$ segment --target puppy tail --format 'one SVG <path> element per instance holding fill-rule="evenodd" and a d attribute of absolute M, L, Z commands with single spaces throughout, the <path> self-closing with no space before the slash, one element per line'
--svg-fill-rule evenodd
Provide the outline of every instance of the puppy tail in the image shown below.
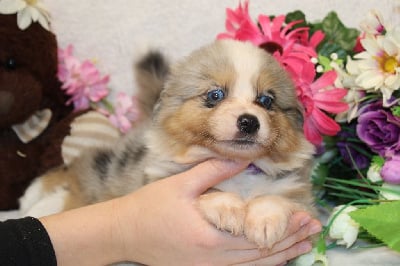
<path fill-rule="evenodd" d="M 166 59 L 160 52 L 156 51 L 151 51 L 146 54 L 136 63 L 135 68 L 135 74 L 137 83 L 139 87 L 137 98 L 142 117 L 145 120 L 152 116 L 153 109 L 159 98 L 165 82 L 167 76 L 169 72 L 169 65 Z"/>

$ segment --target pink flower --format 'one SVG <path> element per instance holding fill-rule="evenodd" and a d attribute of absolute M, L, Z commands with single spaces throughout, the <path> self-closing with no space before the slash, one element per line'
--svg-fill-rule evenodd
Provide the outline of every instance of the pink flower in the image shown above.
<path fill-rule="evenodd" d="M 121 91 L 117 96 L 117 102 L 113 113 L 108 117 L 112 124 L 120 129 L 122 133 L 126 133 L 131 129 L 132 125 L 132 121 L 137 120 L 139 113 L 136 103 L 136 99 L 134 97 L 130 97 Z"/>
<path fill-rule="evenodd" d="M 305 65 L 302 70 L 302 74 L 297 81 L 296 86 L 298 98 L 303 105 L 305 110 L 303 127 L 306 138 L 315 145 L 319 145 L 322 141 L 322 134 L 325 135 L 335 136 L 340 130 L 340 125 L 327 115 L 326 113 L 332 113 L 337 114 L 345 111 L 349 108 L 347 103 L 342 102 L 343 97 L 347 94 L 347 90 L 333 87 L 333 84 L 337 76 L 336 72 L 332 70 L 325 73 L 315 81 L 314 81 L 316 73 L 315 74 L 314 64 L 310 63 Z"/>
<path fill-rule="evenodd" d="M 65 90 L 66 94 L 71 96 L 71 99 L 66 103 L 69 104 L 73 102 L 75 109 L 80 110 L 90 108 L 91 101 L 95 103 L 100 101 L 109 94 L 108 86 L 109 79 L 109 75 L 102 76 L 96 67 L 91 61 L 87 60 L 80 62 L 77 58 L 73 56 L 73 46 L 69 45 L 65 50 L 59 49 L 58 54 L 59 59 L 58 74 L 57 73 L 59 79 L 63 84 L 61 88 Z"/>
<path fill-rule="evenodd" d="M 389 159 L 388 158 L 382 168 L 380 173 L 384 181 L 391 184 L 400 184 L 400 155 L 396 155 Z"/>
<path fill-rule="evenodd" d="M 295 21 L 285 25 L 285 15 L 276 16 L 272 21 L 269 16 L 263 15 L 259 15 L 258 20 L 259 26 L 253 22 L 248 13 L 248 1 L 244 1 L 243 7 L 241 3 L 239 5 L 235 10 L 227 9 L 227 13 L 226 26 L 227 32 L 218 35 L 216 39 L 225 39 L 225 38 L 252 42 L 254 45 L 259 46 L 266 50 L 272 54 L 277 51 L 281 54 L 285 51 L 286 53 L 290 52 L 304 54 L 311 58 L 316 56 L 315 48 L 324 37 L 323 33 L 318 30 L 309 41 L 308 37 L 309 35 L 308 28 L 304 27 L 293 29 L 294 25 L 301 23 L 301 21 Z"/>

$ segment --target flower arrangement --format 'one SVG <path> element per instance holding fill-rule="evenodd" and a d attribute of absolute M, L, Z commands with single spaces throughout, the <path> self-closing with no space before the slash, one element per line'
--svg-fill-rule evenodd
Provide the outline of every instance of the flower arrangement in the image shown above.
<path fill-rule="evenodd" d="M 113 106 L 107 98 L 110 92 L 108 85 L 110 78 L 108 75 L 102 75 L 92 61 L 88 60 L 81 61 L 73 55 L 73 46 L 69 45 L 64 49 L 58 49 L 58 77 L 62 84 L 62 89 L 71 97 L 67 104 L 73 103 L 75 110 L 83 110 L 89 108 L 96 110 L 109 117 L 110 122 L 124 133 L 128 132 L 132 127 L 134 121 L 138 120 L 139 114 L 135 97 L 131 97 L 120 91 L 116 96 L 115 104 Z"/>
<path fill-rule="evenodd" d="M 317 204 L 328 212 L 330 216 L 313 252 L 298 259 L 297 263 L 301 265 L 312 265 L 316 260 L 325 265 L 329 262 L 324 255 L 326 250 L 341 245 L 351 248 L 363 246 L 386 246 L 400 252 L 400 232 L 396 231 L 400 223 L 400 25 L 393 27 L 385 23 L 381 15 L 372 10 L 360 24 L 360 30 L 346 27 L 341 21 L 335 12 L 331 12 L 319 22 L 309 22 L 301 11 L 276 16 L 261 14 L 255 21 L 250 17 L 247 0 L 234 9 L 227 8 L 226 31 L 218 35 L 218 39 L 228 38 L 250 42 L 264 49 L 273 55 L 289 73 L 295 86 L 298 99 L 304 108 L 304 133 L 307 139 L 317 147 L 316 164 L 312 177 Z"/>

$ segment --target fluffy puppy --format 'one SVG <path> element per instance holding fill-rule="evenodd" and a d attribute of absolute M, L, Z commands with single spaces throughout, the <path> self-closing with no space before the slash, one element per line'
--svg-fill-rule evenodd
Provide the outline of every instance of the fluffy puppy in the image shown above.
<path fill-rule="evenodd" d="M 310 162 L 314 148 L 305 138 L 302 131 L 302 111 L 297 101 L 294 87 L 286 72 L 273 57 L 263 50 L 248 43 L 229 40 L 222 40 L 201 48 L 168 69 L 162 57 L 151 53 L 138 64 L 143 104 L 147 109 L 158 96 L 154 86 L 163 87 L 150 119 L 127 135 L 116 147 L 94 151 L 78 160 L 68 169 L 61 170 L 70 180 L 71 192 L 66 209 L 105 200 L 126 194 L 148 183 L 183 171 L 202 161 L 211 158 L 223 158 L 235 160 L 247 160 L 252 162 L 248 169 L 215 187 L 199 198 L 198 207 L 208 221 L 220 229 L 239 235 L 243 234 L 261 247 L 271 247 L 282 238 L 291 214 L 298 210 L 312 210 L 313 201 L 309 179 Z M 150 91 L 150 96 L 146 97 L 146 91 Z"/>

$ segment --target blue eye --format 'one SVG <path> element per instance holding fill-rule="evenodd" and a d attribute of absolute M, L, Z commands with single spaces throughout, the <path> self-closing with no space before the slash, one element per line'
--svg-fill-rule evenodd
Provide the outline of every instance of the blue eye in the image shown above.
<path fill-rule="evenodd" d="M 268 110 L 270 110 L 273 102 L 273 97 L 268 95 L 262 95 L 257 98 L 257 103 L 261 104 L 260 105 Z"/>
<path fill-rule="evenodd" d="M 221 89 L 214 89 L 216 90 L 212 90 L 208 92 L 207 93 L 206 106 L 210 108 L 213 107 L 219 102 L 224 99 L 225 95 L 224 91 Z"/>

